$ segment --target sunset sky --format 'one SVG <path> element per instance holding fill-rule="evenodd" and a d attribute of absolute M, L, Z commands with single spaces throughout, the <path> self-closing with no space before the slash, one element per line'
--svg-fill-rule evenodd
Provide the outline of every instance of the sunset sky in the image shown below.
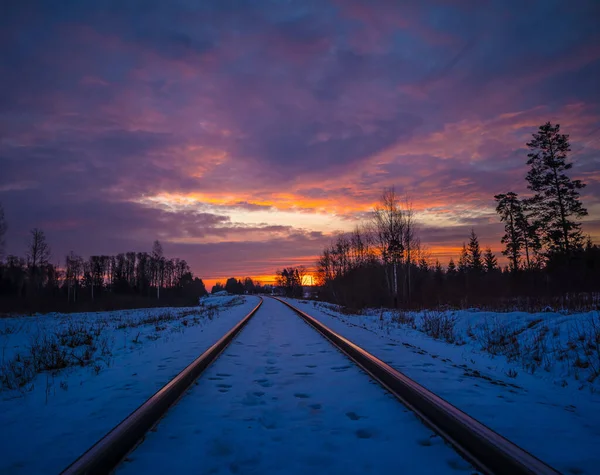
<path fill-rule="evenodd" d="M 55 262 L 62 263 L 69 250 L 84 255 L 150 250 L 154 239 L 162 241 L 166 255 L 186 258 L 195 273 L 210 283 L 225 276 L 266 276 L 285 265 L 311 264 L 336 231 L 352 229 L 374 205 L 385 186 L 410 195 L 418 214 L 422 242 L 445 264 L 474 228 L 483 243 L 500 252 L 502 228 L 495 213 L 493 195 L 511 190 L 525 194 L 526 152 L 524 145 L 542 122 L 557 122 L 572 139 L 573 176 L 589 184 L 581 196 L 590 213 L 583 231 L 600 241 L 600 1 L 509 0 L 302 0 L 179 0 L 7 1 L 0 8 L 0 195 L 8 223 L 7 252 L 24 256 L 29 229 L 39 227 L 47 233 Z"/>

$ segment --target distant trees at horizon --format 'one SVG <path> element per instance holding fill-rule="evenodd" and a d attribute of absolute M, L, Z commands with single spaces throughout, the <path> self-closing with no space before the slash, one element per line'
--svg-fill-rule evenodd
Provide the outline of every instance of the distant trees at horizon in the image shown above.
<path fill-rule="evenodd" d="M 72 252 L 65 256 L 64 268 L 50 263 L 51 250 L 43 230 L 34 227 L 31 231 L 24 258 L 10 255 L 0 262 L 0 311 L 43 308 L 67 310 L 84 306 L 91 301 L 91 307 L 169 304 L 180 302 L 194 305 L 199 297 L 207 293 L 201 278 L 194 277 L 186 261 L 178 258 L 166 258 L 159 240 L 154 241 L 151 252 L 128 252 L 115 255 L 93 255 L 86 259 Z M 6 229 L 3 219 L 0 205 L 0 230 Z M 4 234 L 0 233 L 1 243 Z M 130 296 L 124 298 L 116 296 Z"/>
<path fill-rule="evenodd" d="M 251 277 L 246 277 L 242 280 L 234 277 L 229 277 L 225 284 L 218 282 L 212 287 L 211 294 L 214 294 L 221 291 L 226 291 L 231 294 L 239 295 L 244 294 L 255 294 L 263 292 L 269 286 L 264 286 L 258 281 L 253 280 Z"/>
<path fill-rule="evenodd" d="M 301 266 L 297 267 L 289 267 L 276 271 L 276 286 L 280 288 L 286 297 L 301 298 L 303 295 L 303 290 L 304 280 L 307 272 L 305 268 Z"/>

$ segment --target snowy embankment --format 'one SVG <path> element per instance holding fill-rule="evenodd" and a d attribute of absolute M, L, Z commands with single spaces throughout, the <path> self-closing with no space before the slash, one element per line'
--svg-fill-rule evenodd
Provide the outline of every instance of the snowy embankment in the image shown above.
<path fill-rule="evenodd" d="M 0 319 L 0 428 L 0 473 L 57 473 L 66 466 L 171 379 L 232 327 L 258 303 L 257 297 L 208 297 L 201 306 L 184 308 L 160 308 L 73 314 L 51 314 L 28 317 L 13 317 Z"/>
<path fill-rule="evenodd" d="M 532 314 L 520 312 L 501 313 L 470 311 L 420 312 L 367 311 L 360 315 L 345 314 L 335 305 L 288 299 L 293 304 L 477 419 L 566 474 L 596 473 L 600 458 L 597 448 L 600 444 L 600 376 L 595 378 L 600 340 L 600 320 L 597 313 L 566 315 L 551 312 Z"/>

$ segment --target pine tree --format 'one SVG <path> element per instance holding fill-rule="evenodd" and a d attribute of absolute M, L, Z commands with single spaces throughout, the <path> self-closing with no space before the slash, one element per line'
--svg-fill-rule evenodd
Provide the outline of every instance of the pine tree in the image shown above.
<path fill-rule="evenodd" d="M 530 150 L 527 163 L 531 168 L 527 174 L 528 188 L 535 193 L 532 203 L 536 212 L 536 224 L 543 230 L 543 239 L 549 253 L 569 254 L 583 245 L 583 238 L 581 230 L 581 223 L 574 221 L 587 215 L 587 210 L 583 207 L 579 197 L 579 190 L 586 186 L 579 180 L 571 180 L 565 172 L 572 168 L 572 163 L 566 162 L 567 154 L 570 150 L 569 136 L 560 132 L 560 124 L 553 125 L 548 122 L 539 127 L 538 133 L 533 134 L 533 140 L 527 143 Z"/>
<path fill-rule="evenodd" d="M 523 245 L 523 241 L 521 233 L 517 224 L 519 217 L 522 212 L 522 204 L 515 192 L 509 192 L 508 193 L 495 195 L 495 199 L 497 203 L 496 211 L 500 216 L 501 221 L 505 223 L 505 233 L 501 240 L 506 247 L 501 253 L 509 258 L 509 267 L 513 273 L 518 271 L 520 264 L 521 249 Z"/>
<path fill-rule="evenodd" d="M 491 273 L 497 270 L 498 270 L 497 258 L 496 257 L 492 252 L 491 248 L 487 247 L 484 254 L 483 258 L 484 262 L 484 266 L 487 273 Z"/>
<path fill-rule="evenodd" d="M 448 265 L 447 274 L 448 276 L 452 276 L 456 275 L 457 271 L 456 264 L 455 264 L 453 259 L 451 257 Z"/>
<path fill-rule="evenodd" d="M 465 273 L 470 269 L 470 265 L 469 254 L 465 243 L 463 243 L 463 245 L 459 259 L 458 264 L 458 272 L 461 273 Z"/>
<path fill-rule="evenodd" d="M 439 290 L 443 284 L 444 278 L 444 271 L 442 266 L 440 262 L 436 259 L 435 265 L 434 268 L 434 279 L 438 286 Z"/>
<path fill-rule="evenodd" d="M 469 269 L 477 273 L 483 272 L 483 264 L 481 251 L 479 243 L 478 238 L 473 229 L 472 229 L 469 243 L 468 248 L 468 263 Z"/>
<path fill-rule="evenodd" d="M 525 253 L 525 263 L 526 269 L 530 270 L 538 266 L 541 248 L 541 242 L 540 238 L 533 214 L 534 210 L 530 203 L 531 201 L 526 199 L 519 202 L 516 208 L 516 214 L 515 225 L 520 237 L 523 249 Z"/>

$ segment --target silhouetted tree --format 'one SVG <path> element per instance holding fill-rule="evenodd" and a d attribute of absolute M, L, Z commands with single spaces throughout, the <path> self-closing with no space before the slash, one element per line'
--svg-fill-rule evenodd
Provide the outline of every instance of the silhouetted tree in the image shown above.
<path fill-rule="evenodd" d="M 83 271 L 83 259 L 72 252 L 66 256 L 65 283 L 67 286 L 67 300 L 70 301 L 72 296 L 73 303 L 77 301 L 77 295 L 80 281 Z"/>
<path fill-rule="evenodd" d="M 491 273 L 499 270 L 496 256 L 493 253 L 490 247 L 487 247 L 485 251 L 483 256 L 484 266 L 487 273 Z"/>
<path fill-rule="evenodd" d="M 467 249 L 466 245 L 463 241 L 463 243 L 458 263 L 458 272 L 462 274 L 466 274 L 469 271 L 470 267 L 470 262 L 469 253 Z"/>
<path fill-rule="evenodd" d="M 284 292 L 286 296 L 291 297 L 302 297 L 302 286 L 301 275 L 298 268 L 288 267 L 290 268 L 285 268 L 281 271 L 276 271 L 276 278 L 277 284 Z"/>
<path fill-rule="evenodd" d="M 479 243 L 478 238 L 476 234 L 472 228 L 469 242 L 468 249 L 467 259 L 469 270 L 476 273 L 481 273 L 483 270 L 483 264 L 481 252 Z"/>
<path fill-rule="evenodd" d="M 509 258 L 509 267 L 513 273 L 518 272 L 520 265 L 520 255 L 523 243 L 523 237 L 518 224 L 519 218 L 522 214 L 522 204 L 515 192 L 509 192 L 508 193 L 495 195 L 495 199 L 497 203 L 496 211 L 500 216 L 501 221 L 505 223 L 505 233 L 501 240 L 506 247 L 501 253 Z"/>
<path fill-rule="evenodd" d="M 214 286 L 212 288 L 211 293 L 214 294 L 226 290 L 221 282 L 216 282 Z"/>
<path fill-rule="evenodd" d="M 255 291 L 255 284 L 253 281 L 250 277 L 246 277 L 244 280 L 244 292 L 248 294 L 253 294 Z"/>
<path fill-rule="evenodd" d="M 165 264 L 163 254 L 163 250 L 162 246 L 158 240 L 154 240 L 153 247 L 151 257 L 151 262 L 153 278 L 153 284 L 156 288 L 156 294 L 158 300 L 160 297 L 160 290 L 163 284 Z"/>
<path fill-rule="evenodd" d="M 583 206 L 579 197 L 579 190 L 586 186 L 579 180 L 571 180 L 565 172 L 572 168 L 572 163 L 567 162 L 567 154 L 570 150 L 568 135 L 560 133 L 560 125 L 548 122 L 540 127 L 538 132 L 533 134 L 533 139 L 526 144 L 530 150 L 527 163 L 531 167 L 527 174 L 528 188 L 536 193 L 531 201 L 536 213 L 536 223 L 543 232 L 543 239 L 549 253 L 556 253 L 568 255 L 573 251 L 582 248 L 583 240 L 581 229 L 581 223 L 574 221 L 587 215 L 587 211 Z"/>
<path fill-rule="evenodd" d="M 402 213 L 404 227 L 403 240 L 403 246 L 405 255 L 406 269 L 406 295 L 408 302 L 410 302 L 412 289 L 411 282 L 411 268 L 413 264 L 413 251 L 420 246 L 419 240 L 416 236 L 415 227 L 414 210 L 411 201 L 406 197 L 405 203 L 405 207 Z"/>
<path fill-rule="evenodd" d="M 244 290 L 244 287 L 242 282 L 233 277 L 229 278 L 228 278 L 225 285 L 225 289 L 228 293 L 233 294 L 243 294 Z"/>
<path fill-rule="evenodd" d="M 453 276 L 456 275 L 457 271 L 457 268 L 453 258 L 450 258 L 448 266 L 447 273 L 449 276 Z"/>
<path fill-rule="evenodd" d="M 538 226 L 536 225 L 534 220 L 535 212 L 532 207 L 531 200 L 526 199 L 519 202 L 517 209 L 516 220 L 515 222 L 525 256 L 525 269 L 530 270 L 539 267 L 540 263 L 540 259 L 541 243 Z"/>
<path fill-rule="evenodd" d="M 386 272 L 390 270 L 387 280 L 390 292 L 393 298 L 395 308 L 398 304 L 398 267 L 401 263 L 403 259 L 405 238 L 404 234 L 406 229 L 405 224 L 404 215 L 394 188 L 384 189 L 380 204 L 376 207 L 373 213 L 373 218 L 374 238 L 378 248 L 385 267 Z"/>
<path fill-rule="evenodd" d="M 41 287 L 44 275 L 43 274 L 49 261 L 51 254 L 50 248 L 46 240 L 46 237 L 43 231 L 37 228 L 31 229 L 31 239 L 28 245 L 26 253 L 30 282 L 34 289 Z"/>

